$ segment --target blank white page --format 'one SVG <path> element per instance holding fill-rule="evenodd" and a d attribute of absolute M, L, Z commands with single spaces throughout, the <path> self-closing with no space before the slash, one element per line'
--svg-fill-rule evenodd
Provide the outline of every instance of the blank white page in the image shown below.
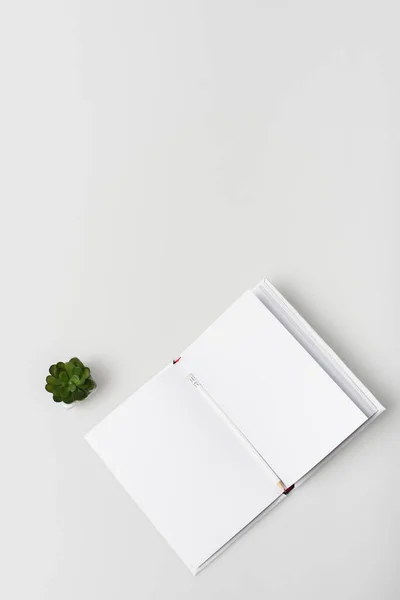
<path fill-rule="evenodd" d="M 278 497 L 282 490 L 267 476 L 262 462 L 257 460 L 200 392 L 190 383 L 179 363 L 167 367 L 109 415 L 86 436 L 88 442 L 182 560 L 194 573 L 207 560 Z"/>
<path fill-rule="evenodd" d="M 193 373 L 221 408 L 244 434 L 286 485 L 293 484 L 312 468 L 362 424 L 367 418 L 330 377 L 253 293 L 248 291 L 236 302 L 182 354 L 181 364 L 184 368 Z"/>

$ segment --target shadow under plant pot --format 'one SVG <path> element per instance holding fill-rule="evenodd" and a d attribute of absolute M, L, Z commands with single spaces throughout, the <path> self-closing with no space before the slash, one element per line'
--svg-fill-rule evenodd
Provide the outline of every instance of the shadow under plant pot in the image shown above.
<path fill-rule="evenodd" d="M 65 409 L 69 409 L 85 399 L 94 392 L 97 386 L 91 375 L 90 369 L 81 362 L 78 358 L 74 357 L 67 362 L 59 362 L 53 365 L 49 369 L 50 375 L 47 376 L 45 389 L 52 394 L 54 402 L 62 403 Z"/>

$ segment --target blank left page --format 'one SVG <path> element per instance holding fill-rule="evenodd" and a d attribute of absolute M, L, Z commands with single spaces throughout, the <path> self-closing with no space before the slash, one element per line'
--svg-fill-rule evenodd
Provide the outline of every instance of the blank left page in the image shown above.
<path fill-rule="evenodd" d="M 277 498 L 282 490 L 267 477 L 263 467 L 191 383 L 179 363 L 167 367 L 109 415 L 86 436 L 87 440 L 130 495 L 187 566 L 194 572 L 208 559 Z"/>

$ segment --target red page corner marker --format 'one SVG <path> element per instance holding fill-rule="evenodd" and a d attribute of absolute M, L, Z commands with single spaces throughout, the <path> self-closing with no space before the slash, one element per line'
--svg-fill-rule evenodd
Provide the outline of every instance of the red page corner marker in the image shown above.
<path fill-rule="evenodd" d="M 178 359 L 173 360 L 173 364 L 174 364 L 178 363 L 181 359 L 181 357 L 176 358 Z"/>

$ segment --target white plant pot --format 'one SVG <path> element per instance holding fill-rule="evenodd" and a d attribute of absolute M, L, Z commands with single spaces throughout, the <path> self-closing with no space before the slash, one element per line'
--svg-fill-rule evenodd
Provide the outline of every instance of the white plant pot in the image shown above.
<path fill-rule="evenodd" d="M 79 401 L 75 401 L 73 402 L 68 404 L 64 402 L 61 402 L 61 403 L 63 406 L 64 410 L 69 410 L 73 408 L 78 402 Z"/>

